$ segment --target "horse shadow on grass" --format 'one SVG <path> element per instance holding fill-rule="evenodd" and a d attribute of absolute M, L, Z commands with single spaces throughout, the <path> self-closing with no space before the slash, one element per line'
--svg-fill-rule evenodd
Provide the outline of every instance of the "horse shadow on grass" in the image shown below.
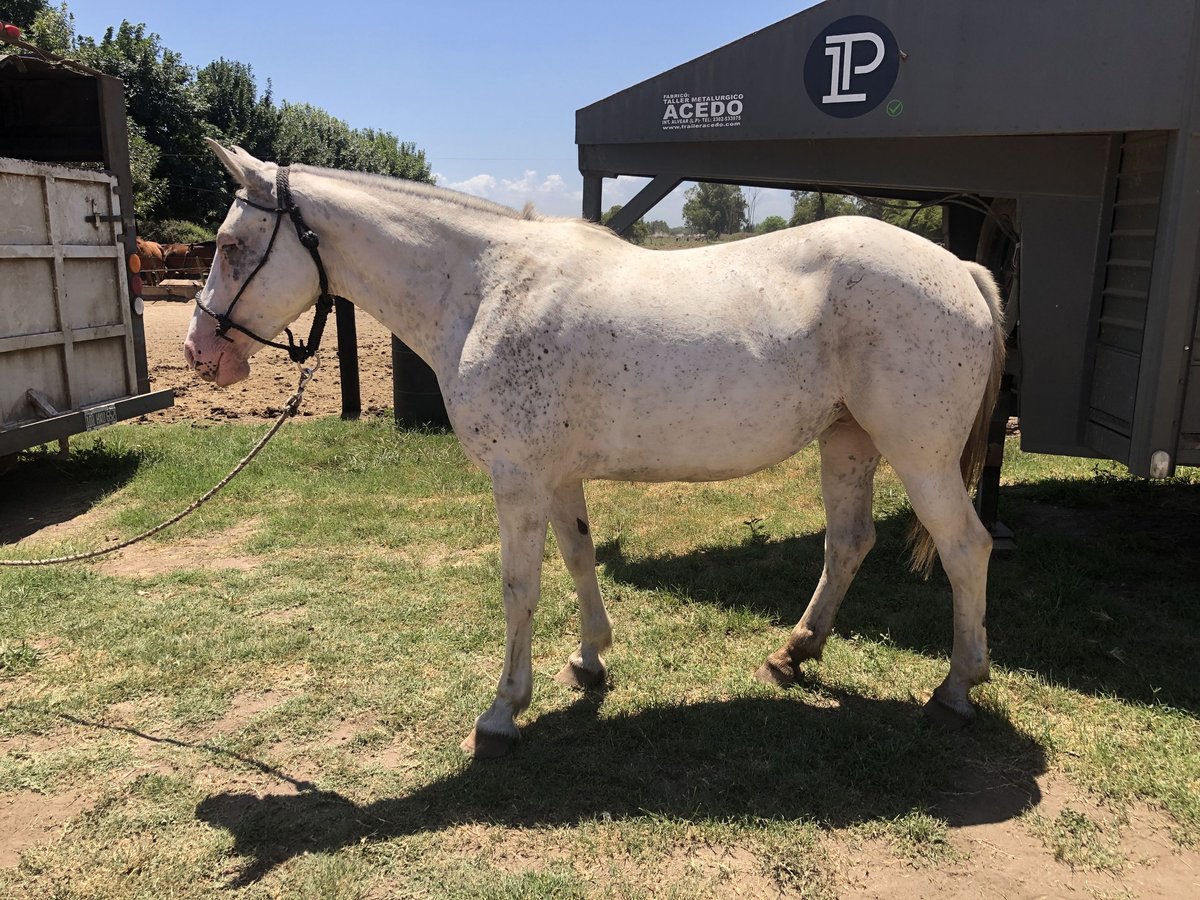
<path fill-rule="evenodd" d="M 1150 482 L 1099 473 L 1092 480 L 1054 479 L 1002 488 L 1000 517 L 1016 532 L 1017 551 L 994 555 L 989 575 L 988 631 L 993 664 L 1013 670 L 1035 671 L 1048 681 L 1098 695 L 1113 695 L 1132 702 L 1169 705 L 1200 716 L 1200 684 L 1191 665 L 1200 637 L 1200 480 Z M 788 629 L 798 620 L 822 572 L 824 532 L 775 539 L 755 528 L 741 545 L 698 548 L 684 553 L 647 557 L 627 556 L 618 538 L 598 547 L 598 561 L 608 579 L 642 589 L 667 591 L 692 602 L 752 609 Z M 876 519 L 878 541 L 849 590 L 834 629 L 840 634 L 882 639 L 901 648 L 948 659 L 952 640 L 951 590 L 940 566 L 927 582 L 908 570 L 903 536 L 911 514 L 903 510 Z"/>
<path fill-rule="evenodd" d="M 227 792 L 208 797 L 196 807 L 197 819 L 232 834 L 235 852 L 251 860 L 230 887 L 248 886 L 291 857 L 478 822 L 509 827 L 548 827 L 655 816 L 692 821 L 797 821 L 832 828 L 928 811 L 957 826 L 1009 820 L 1041 801 L 1036 777 L 1046 770 L 1043 748 L 999 718 L 985 713 L 971 729 L 950 733 L 926 723 L 916 704 L 873 699 L 825 690 L 821 705 L 811 705 L 795 693 L 655 708 L 607 717 L 598 716 L 604 696 L 589 693 L 568 707 L 541 716 L 525 727 L 522 740 L 507 759 L 469 763 L 463 770 L 401 796 L 360 804 L 334 791 L 314 789 L 283 797 Z"/>

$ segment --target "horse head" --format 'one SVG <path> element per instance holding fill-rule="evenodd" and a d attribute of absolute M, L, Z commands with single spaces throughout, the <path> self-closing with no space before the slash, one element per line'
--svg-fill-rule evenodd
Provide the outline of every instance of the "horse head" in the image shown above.
<path fill-rule="evenodd" d="M 278 165 L 258 160 L 240 147 L 228 149 L 209 139 L 208 144 L 241 187 L 217 234 L 215 258 L 201 293 L 182 349 L 189 365 L 204 379 L 224 387 L 247 378 L 250 371 L 249 358 L 312 305 L 322 289 L 312 255 L 301 243 L 297 230 L 286 220 L 290 197 L 278 197 Z"/>

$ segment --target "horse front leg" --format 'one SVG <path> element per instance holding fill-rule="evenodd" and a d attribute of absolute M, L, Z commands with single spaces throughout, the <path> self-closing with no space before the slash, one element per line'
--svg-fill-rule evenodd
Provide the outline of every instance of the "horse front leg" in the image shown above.
<path fill-rule="evenodd" d="M 587 513 L 582 482 L 573 482 L 556 489 L 551 508 L 551 523 L 566 566 L 574 582 L 580 606 L 580 645 L 554 679 L 560 683 L 579 690 L 586 690 L 603 684 L 606 677 L 606 666 L 600 654 L 610 646 L 612 637 L 611 624 L 600 594 L 596 573 L 596 556 Z"/>
<path fill-rule="evenodd" d="M 498 476 L 493 474 L 493 486 L 500 531 L 504 607 L 506 623 L 506 642 L 504 662 L 494 702 L 488 710 L 478 717 L 471 732 L 462 744 L 462 749 L 476 758 L 491 758 L 504 755 L 520 736 L 514 718 L 530 704 L 532 690 L 532 637 L 533 617 L 540 594 L 541 567 L 550 503 L 548 493 L 537 488 L 530 479 L 512 475 Z"/>

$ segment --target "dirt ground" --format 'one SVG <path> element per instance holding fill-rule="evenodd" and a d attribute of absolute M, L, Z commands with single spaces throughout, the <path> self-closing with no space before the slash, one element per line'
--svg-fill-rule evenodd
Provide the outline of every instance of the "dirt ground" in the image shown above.
<path fill-rule="evenodd" d="M 184 421 L 233 421 L 252 422 L 276 418 L 299 381 L 296 367 L 280 349 L 264 348 L 251 361 L 251 377 L 246 381 L 224 389 L 200 380 L 187 366 L 180 349 L 195 308 L 191 302 L 163 301 L 146 302 L 144 318 L 149 372 L 153 389 L 173 388 L 175 392 L 175 406 L 143 417 L 141 421 L 157 423 Z M 378 414 L 392 406 L 391 357 L 391 332 L 365 313 L 356 314 L 362 415 Z M 342 411 L 336 326 L 332 315 L 322 338 L 321 367 L 305 393 L 301 416 L 339 415 Z M 304 315 L 292 329 L 299 340 L 307 337 L 312 313 Z"/>

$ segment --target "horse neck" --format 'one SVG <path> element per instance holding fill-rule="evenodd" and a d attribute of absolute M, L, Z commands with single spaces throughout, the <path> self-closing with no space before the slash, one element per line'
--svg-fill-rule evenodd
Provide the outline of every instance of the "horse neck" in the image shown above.
<path fill-rule="evenodd" d="M 303 180 L 297 201 L 308 224 L 319 235 L 322 256 L 329 276 L 331 293 L 346 298 L 384 324 L 438 373 L 456 365 L 480 302 L 480 274 L 477 262 L 487 250 L 507 243 L 516 219 L 399 191 L 371 192 L 355 184 L 320 177 Z"/>

